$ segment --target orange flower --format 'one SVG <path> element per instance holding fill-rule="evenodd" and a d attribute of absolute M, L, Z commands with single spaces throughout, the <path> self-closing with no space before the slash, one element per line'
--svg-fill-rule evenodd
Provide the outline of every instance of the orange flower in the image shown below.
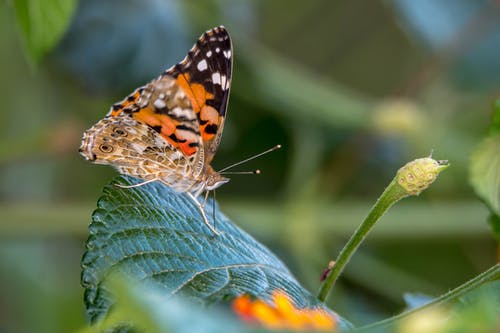
<path fill-rule="evenodd" d="M 237 297 L 232 303 L 232 307 L 242 320 L 252 323 L 257 323 L 269 329 L 296 330 L 307 330 L 330 331 L 334 330 L 337 324 L 336 320 L 331 314 L 324 310 L 319 308 L 308 308 L 298 309 L 290 299 L 287 294 L 282 291 L 275 291 L 272 296 L 272 304 L 266 302 L 260 299 L 252 300 L 250 296 L 245 294 Z"/>

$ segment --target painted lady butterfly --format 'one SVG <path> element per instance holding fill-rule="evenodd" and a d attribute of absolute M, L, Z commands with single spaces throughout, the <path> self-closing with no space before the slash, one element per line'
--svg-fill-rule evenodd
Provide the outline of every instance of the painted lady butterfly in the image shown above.
<path fill-rule="evenodd" d="M 216 229 L 208 222 L 201 203 L 196 198 L 204 191 L 210 191 L 229 181 L 210 166 L 221 138 L 229 96 L 232 68 L 232 49 L 230 36 L 224 27 L 220 26 L 204 33 L 182 61 L 164 72 L 158 78 L 139 88 L 122 101 L 113 105 L 105 117 L 84 133 L 79 152 L 88 160 L 97 164 L 106 164 L 115 167 L 120 173 L 140 178 L 143 182 L 133 186 L 138 186 L 158 180 L 175 191 L 187 193 L 199 208 L 205 224 L 217 235 Z"/>

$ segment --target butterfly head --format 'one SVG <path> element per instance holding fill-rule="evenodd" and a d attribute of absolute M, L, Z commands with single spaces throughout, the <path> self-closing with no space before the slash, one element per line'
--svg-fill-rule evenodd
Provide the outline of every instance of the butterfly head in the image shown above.
<path fill-rule="evenodd" d="M 204 188 L 204 190 L 210 191 L 215 189 L 226 183 L 231 179 L 228 178 L 223 176 L 217 172 L 210 166 L 207 167 Z"/>

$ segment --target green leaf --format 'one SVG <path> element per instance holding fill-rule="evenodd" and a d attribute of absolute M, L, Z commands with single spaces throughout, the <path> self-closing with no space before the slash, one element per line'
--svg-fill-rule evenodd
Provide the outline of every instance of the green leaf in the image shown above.
<path fill-rule="evenodd" d="M 216 208 L 216 228 L 222 234 L 216 237 L 203 222 L 199 211 L 186 194 L 179 194 L 158 182 L 130 189 L 119 188 L 113 184 L 134 184 L 138 181 L 129 177 L 118 177 L 116 182 L 104 188 L 104 194 L 98 202 L 98 208 L 93 214 L 89 237 L 86 244 L 87 250 L 82 260 L 82 283 L 85 288 L 85 302 L 90 320 L 94 322 L 103 317 L 113 303 L 113 298 L 105 282 L 107 275 L 117 270 L 133 278 L 152 283 L 162 290 L 162 294 L 168 296 L 179 295 L 206 304 L 227 300 L 244 293 L 268 300 L 274 290 L 283 289 L 298 307 L 325 307 L 296 281 L 282 262 L 265 247 L 232 223 Z M 214 224 L 210 200 L 205 209 L 208 219 Z"/>
<path fill-rule="evenodd" d="M 500 99 L 497 99 L 494 103 L 493 109 L 495 110 L 493 112 L 492 123 L 490 127 L 490 133 L 491 135 L 500 134 Z"/>
<path fill-rule="evenodd" d="M 471 332 L 470 325 L 474 325 L 476 322 L 470 319 L 462 320 L 463 316 L 463 309 L 478 305 L 477 310 L 470 311 L 479 314 L 483 314 L 488 321 L 487 325 L 491 324 L 495 325 L 490 327 L 498 327 L 500 315 L 500 263 L 496 265 L 478 275 L 469 281 L 421 306 L 402 313 L 393 317 L 359 328 L 363 332 L 390 332 L 395 331 L 400 332 L 425 332 L 430 331 L 444 333 Z M 426 324 L 426 329 L 424 330 L 418 325 L 413 324 Z M 486 302 L 477 302 L 477 299 L 487 298 Z M 484 329 L 477 332 L 490 332 L 490 330 Z M 394 330 L 395 326 L 400 328 L 398 330 Z M 430 330 L 433 325 L 434 330 Z M 467 330 L 462 328 L 467 326 Z"/>
<path fill-rule="evenodd" d="M 500 242 L 500 216 L 492 213 L 489 217 L 488 220 L 489 223 L 493 231 L 495 239 Z"/>
<path fill-rule="evenodd" d="M 392 331 L 387 327 L 383 330 L 378 330 L 378 332 L 420 332 L 453 333 L 485 332 L 497 332 L 500 324 L 500 281 L 494 281 L 474 289 L 463 295 L 451 306 L 445 306 L 443 305 L 416 312 L 400 321 L 394 323 L 397 329 Z M 371 333 L 377 332 L 373 330 L 367 330 Z"/>
<path fill-rule="evenodd" d="M 64 34 L 71 20 L 71 18 L 76 8 L 77 0 L 13 0 L 14 8 L 18 24 L 21 30 L 24 43 L 28 56 L 36 62 L 39 62 L 58 42 Z"/>
<path fill-rule="evenodd" d="M 496 215 L 500 215 L 500 135 L 495 135 L 484 139 L 476 149 L 472 156 L 470 170 L 470 180 L 473 187 L 476 192 L 486 203 Z"/>
<path fill-rule="evenodd" d="M 465 333 L 472 332 L 498 332 L 500 321 L 500 281 L 493 281 L 478 288 L 468 293 L 461 298 L 459 303 L 451 309 L 452 316 L 447 328 L 443 333 L 452 333 L 461 332 Z"/>
<path fill-rule="evenodd" d="M 87 333 L 127 331 L 127 323 L 134 323 L 134 332 L 174 332 L 178 333 L 203 332 L 248 332 L 243 323 L 237 321 L 235 316 L 214 308 L 207 309 L 179 297 L 169 297 L 163 294 L 162 290 L 147 284 L 141 283 L 119 276 L 113 275 L 109 281 L 109 287 L 116 299 L 116 303 L 109 315 L 106 319 L 95 325 L 83 329 L 78 333 Z"/>

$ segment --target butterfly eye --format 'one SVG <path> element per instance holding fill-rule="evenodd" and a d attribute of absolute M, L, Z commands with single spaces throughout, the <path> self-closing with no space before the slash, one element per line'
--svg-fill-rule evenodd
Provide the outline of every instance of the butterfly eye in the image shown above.
<path fill-rule="evenodd" d="M 121 136 L 125 136 L 123 137 L 127 136 L 127 132 L 124 130 L 120 128 L 115 128 L 114 127 L 112 136 L 114 137 Z"/>
<path fill-rule="evenodd" d="M 112 146 L 103 144 L 104 145 L 100 145 L 99 148 L 100 151 L 105 153 L 109 153 L 113 151 L 113 147 Z"/>

